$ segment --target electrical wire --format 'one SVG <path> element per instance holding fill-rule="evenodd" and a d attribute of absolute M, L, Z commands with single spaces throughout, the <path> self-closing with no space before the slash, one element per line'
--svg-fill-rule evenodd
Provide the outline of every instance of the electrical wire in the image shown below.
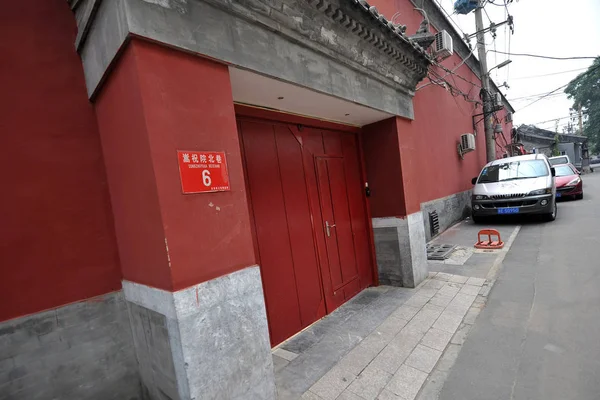
<path fill-rule="evenodd" d="M 484 7 L 483 10 L 487 18 L 490 23 L 490 31 L 495 24 L 494 23 L 490 17 L 486 9 Z M 493 32 L 492 35 L 492 41 L 491 45 L 493 45 L 495 51 L 496 49 L 496 36 Z M 496 81 L 498 78 L 498 70 L 495 71 Z M 495 62 L 496 66 L 498 64 L 497 60 L 497 56 L 495 53 Z M 492 51 L 493 50 L 489 50 L 485 52 L 487 56 L 487 52 Z M 487 43 L 486 46 L 490 46 Z"/>
<path fill-rule="evenodd" d="M 455 76 L 464 81 L 480 89 L 482 88 L 481 86 L 467 79 L 456 73 L 452 70 L 450 70 L 447 68 L 438 63 L 434 63 L 434 65 L 448 73 L 443 77 L 438 75 L 438 79 L 444 82 L 448 83 L 446 79 L 445 78 L 450 75 Z M 417 89 L 417 90 L 421 89 L 426 86 L 424 85 L 418 88 Z"/>
<path fill-rule="evenodd" d="M 491 25 L 492 23 L 493 25 L 493 22 L 490 17 L 486 9 L 484 7 L 483 10 L 487 18 Z"/>
<path fill-rule="evenodd" d="M 504 52 L 493 50 L 489 50 L 500 54 L 506 54 L 514 56 L 522 56 L 538 58 L 546 59 L 559 60 L 569 60 L 590 59 L 595 59 L 599 57 L 599 56 L 590 57 L 586 56 L 568 57 L 559 57 L 547 56 L 531 54 L 523 53 L 512 53 L 512 54 Z"/>
<path fill-rule="evenodd" d="M 508 57 L 506 58 L 510 59 L 511 57 L 511 39 L 512 35 L 508 35 Z M 510 69 L 511 65 L 509 64 L 507 67 L 507 75 L 506 79 L 507 83 L 509 81 Z"/>
<path fill-rule="evenodd" d="M 494 59 L 495 65 L 496 65 L 500 64 L 498 62 L 497 54 L 498 53 L 494 52 Z M 494 36 L 493 41 L 493 45 L 495 51 L 496 49 L 496 39 Z M 496 80 L 498 80 L 498 73 L 499 69 L 497 69 L 496 68 L 495 73 Z"/>
<path fill-rule="evenodd" d="M 454 85 L 449 82 L 443 77 L 435 71 L 431 70 L 430 73 L 436 79 L 435 84 L 436 84 L 443 87 L 448 90 L 452 95 L 456 97 L 456 96 L 460 95 L 466 98 L 468 95 L 463 92 L 458 88 Z"/>
<path fill-rule="evenodd" d="M 538 129 L 551 130 L 556 131 L 556 129 L 561 130 L 562 128 L 563 133 L 572 134 L 578 134 L 575 132 L 579 131 L 577 124 L 578 123 L 564 123 L 566 124 L 561 124 L 554 126 L 546 128 L 540 128 Z"/>
<path fill-rule="evenodd" d="M 514 100 L 509 100 L 510 102 L 515 104 L 516 105 L 522 104 L 536 100 L 539 100 L 543 98 L 545 100 L 552 100 L 561 99 L 566 100 L 566 97 L 562 97 L 562 93 L 561 96 L 556 96 L 552 95 L 548 96 L 540 96 L 537 98 L 532 98 L 520 100 L 512 101 Z"/>
<path fill-rule="evenodd" d="M 545 95 L 542 96 L 538 99 L 526 105 L 518 110 L 516 111 L 520 111 L 544 99 L 553 94 L 559 90 L 566 88 L 570 83 L 570 82 L 554 90 L 549 92 Z M 591 73 L 599 69 L 600 69 L 600 66 L 596 66 L 585 73 L 583 74 Z"/>
<path fill-rule="evenodd" d="M 571 135 L 582 136 L 577 123 L 571 123 L 569 124 L 560 124 L 547 129 L 541 128 L 537 128 L 539 129 L 543 129 L 547 131 L 556 132 L 558 131 L 559 134 L 564 134 Z"/>
<path fill-rule="evenodd" d="M 575 118 L 577 117 L 577 113 L 573 115 L 566 116 L 564 117 L 556 118 L 544 121 L 532 123 L 532 125 L 543 124 L 565 119 L 570 118 Z M 582 112 L 585 114 L 585 111 Z"/>
<path fill-rule="evenodd" d="M 551 97 L 555 97 L 566 96 L 566 94 L 562 92 L 557 92 L 552 94 L 544 93 L 539 94 L 530 96 L 526 96 L 521 98 L 512 99 L 511 101 L 529 101 L 537 99 L 542 97 L 546 97 L 550 98 Z"/>
<path fill-rule="evenodd" d="M 451 74 L 468 83 L 481 89 L 482 89 L 482 86 L 471 81 L 456 73 L 452 71 L 440 64 L 434 61 L 433 64 L 438 67 Z"/>
<path fill-rule="evenodd" d="M 508 37 L 507 36 L 507 34 L 508 24 L 505 24 L 504 27 L 504 38 Z M 508 41 L 505 41 L 504 44 L 504 51 L 507 52 L 507 45 Z M 507 11 L 508 11 L 507 9 L 504 13 L 504 19 L 507 20 Z"/>
<path fill-rule="evenodd" d="M 416 91 L 432 84 L 435 84 L 441 86 L 447 85 L 451 94 L 456 98 L 459 95 L 463 96 L 466 101 L 478 104 L 482 104 L 479 101 L 471 99 L 468 95 L 458 89 L 449 83 L 445 78 L 450 75 L 454 81 L 454 76 L 469 84 L 482 90 L 482 86 L 460 75 L 455 72 L 459 67 L 463 65 L 470 56 L 474 53 L 475 49 L 473 49 L 470 55 L 465 58 L 453 71 L 434 61 L 433 64 L 447 73 L 446 75 L 442 76 L 436 73 L 434 73 L 430 70 L 435 79 L 429 78 L 431 82 L 416 89 Z M 435 0 L 435 2 L 438 6 L 448 18 L 448 20 L 452 22 L 465 37 L 467 36 L 458 24 L 445 9 L 442 5 L 439 0 Z M 454 95 L 453 91 L 458 93 L 458 95 Z M 457 86 L 456 81 L 455 84 Z"/>
<path fill-rule="evenodd" d="M 578 124 L 577 122 L 573 122 L 571 123 L 563 123 L 558 125 L 557 128 L 566 128 L 570 127 L 572 129 L 572 133 L 567 133 L 573 135 L 578 135 L 579 129 Z M 549 130 L 551 129 L 548 129 L 541 128 L 539 129 Z M 551 127 L 554 128 L 556 128 L 556 126 Z M 563 133 L 565 130 L 566 129 L 563 129 Z"/>
<path fill-rule="evenodd" d="M 477 102 L 469 97 L 471 93 L 472 87 L 471 88 L 468 94 L 465 95 L 464 92 L 460 91 L 465 101 L 472 103 L 476 104 L 475 105 L 473 110 L 477 109 Z M 455 99 L 456 106 L 460 108 L 463 115 L 467 115 L 463 110 L 462 108 Z M 454 83 L 455 87 L 458 87 L 458 85 L 454 76 L 455 75 L 451 75 L 451 78 Z M 473 112 L 469 113 L 472 114 L 472 113 Z"/>
<path fill-rule="evenodd" d="M 467 57 L 466 57 L 457 65 L 451 70 L 451 72 L 446 73 L 446 75 L 442 78 L 444 79 L 449 75 L 456 72 L 461 66 L 465 64 L 468 59 L 473 55 L 476 49 L 477 48 L 473 48 Z M 416 88 L 416 90 L 419 90 L 432 84 L 434 83 L 432 81 L 431 83 L 425 84 L 421 86 Z"/>
<path fill-rule="evenodd" d="M 504 5 L 507 15 L 510 15 L 510 13 L 508 9 L 508 1 L 505 0 L 504 3 Z"/>
<path fill-rule="evenodd" d="M 543 97 L 548 95 L 548 92 L 544 92 L 546 93 L 541 93 L 533 95 L 526 96 L 509 99 L 509 101 L 519 101 L 537 99 L 535 98 Z M 556 96 L 565 95 L 565 94 L 561 92 L 562 93 L 554 93 L 552 96 L 551 94 L 552 97 Z"/>
<path fill-rule="evenodd" d="M 496 4 L 493 2 L 489 0 L 485 3 L 488 4 L 493 5 L 499 7 L 507 7 L 506 3 L 501 4 L 503 5 L 497 4 Z"/>
<path fill-rule="evenodd" d="M 546 98 L 556 92 L 567 87 L 570 84 L 568 83 L 566 84 L 561 86 L 554 90 L 547 93 L 546 95 L 542 96 L 538 99 L 526 105 L 518 110 L 517 111 L 517 112 L 521 111 L 526 108 Z"/>
<path fill-rule="evenodd" d="M 461 28 L 456 21 L 453 20 L 451 16 L 445 9 L 442 5 L 439 0 L 435 0 L 435 2 L 443 12 L 448 18 L 449 22 L 450 20 L 454 26 L 462 33 L 463 37 L 464 37 L 468 36 L 466 34 Z"/>
<path fill-rule="evenodd" d="M 508 36 L 508 24 L 505 25 L 504 36 L 506 40 L 507 35 L 509 40 L 505 41 L 505 52 L 506 50 L 506 45 L 508 42 L 508 55 L 507 59 L 510 59 L 511 47 L 511 38 L 512 34 Z M 508 19 L 510 15 L 507 4 L 506 2 L 504 3 L 505 7 L 505 20 L 509 20 Z M 507 67 L 507 70 L 505 82 L 509 82 L 510 70 L 510 63 Z M 511 34 L 513 32 L 512 28 L 511 30 Z"/>
<path fill-rule="evenodd" d="M 456 87 L 456 81 L 454 85 L 453 85 L 441 76 L 436 71 L 430 70 L 428 77 L 432 82 L 432 83 L 445 88 L 453 97 L 453 98 L 461 96 L 465 101 L 476 104 L 476 106 L 481 103 L 475 100 L 470 97 L 470 93 L 465 93 L 461 90 Z M 456 104 L 460 108 L 462 113 L 465 114 L 462 108 L 455 99 Z"/>
<path fill-rule="evenodd" d="M 577 69 L 559 72 L 552 73 L 532 76 L 522 77 L 513 78 L 513 80 L 533 79 L 536 78 L 551 76 L 564 74 L 574 72 L 578 72 L 583 71 L 589 69 L 587 68 L 579 68 L 581 69 Z"/>

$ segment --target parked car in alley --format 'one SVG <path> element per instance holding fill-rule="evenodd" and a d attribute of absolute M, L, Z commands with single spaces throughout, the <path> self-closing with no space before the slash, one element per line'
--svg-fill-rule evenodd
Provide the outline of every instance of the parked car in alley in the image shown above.
<path fill-rule="evenodd" d="M 583 199 L 583 182 L 575 166 L 571 164 L 554 165 L 555 171 L 556 197 L 561 198 L 570 197 L 576 199 Z"/>
<path fill-rule="evenodd" d="M 566 164 L 572 163 L 571 162 L 568 155 L 563 155 L 559 156 L 549 157 L 549 162 L 551 166 Z"/>
<path fill-rule="evenodd" d="M 600 168 L 600 156 L 597 156 L 590 159 L 590 166 L 592 173 L 594 169 L 595 168 Z"/>
<path fill-rule="evenodd" d="M 479 176 L 471 180 L 474 185 L 472 200 L 472 216 L 475 223 L 481 222 L 486 217 L 511 214 L 540 214 L 548 221 L 554 221 L 557 215 L 556 196 L 556 188 L 554 176 L 555 170 L 551 166 L 547 157 L 542 154 L 531 154 L 496 160 L 484 166 Z"/>

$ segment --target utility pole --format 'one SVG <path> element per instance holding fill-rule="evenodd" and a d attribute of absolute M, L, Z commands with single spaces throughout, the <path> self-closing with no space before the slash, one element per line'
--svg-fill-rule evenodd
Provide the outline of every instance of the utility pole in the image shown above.
<path fill-rule="evenodd" d="M 481 69 L 480 72 L 483 90 L 483 102 L 484 124 L 486 144 L 486 154 L 488 163 L 489 162 L 496 160 L 494 135 L 491 118 L 492 110 L 492 106 L 490 96 L 490 88 L 485 43 L 485 36 L 483 23 L 482 8 L 483 0 L 480 0 L 479 6 L 475 9 L 476 27 L 476 34 L 479 60 Z"/>
<path fill-rule="evenodd" d="M 579 135 L 583 135 L 583 121 L 582 106 L 580 102 L 578 109 L 579 125 Z"/>

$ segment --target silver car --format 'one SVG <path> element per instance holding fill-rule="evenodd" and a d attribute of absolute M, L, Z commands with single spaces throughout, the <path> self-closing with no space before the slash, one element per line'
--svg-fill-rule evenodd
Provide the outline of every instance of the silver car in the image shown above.
<path fill-rule="evenodd" d="M 473 178 L 472 182 L 474 186 L 472 198 L 472 216 L 475 223 L 481 222 L 483 218 L 492 216 L 514 214 L 542 214 L 546 220 L 551 221 L 555 220 L 557 214 L 556 197 L 556 188 L 554 178 L 555 172 L 545 155 L 539 154 L 527 155 L 500 159 L 487 164 L 482 170 L 479 177 Z"/>

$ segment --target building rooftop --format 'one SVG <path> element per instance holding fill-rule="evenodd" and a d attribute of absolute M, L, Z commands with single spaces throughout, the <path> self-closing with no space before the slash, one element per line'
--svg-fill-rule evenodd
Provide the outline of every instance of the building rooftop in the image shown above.
<path fill-rule="evenodd" d="M 533 125 L 522 125 L 517 128 L 518 134 L 544 139 L 550 139 L 554 140 L 556 132 L 545 129 L 539 128 Z M 579 135 L 567 134 L 559 133 L 559 139 L 568 139 L 566 140 L 559 140 L 562 142 L 587 142 L 588 138 L 585 136 Z"/>

